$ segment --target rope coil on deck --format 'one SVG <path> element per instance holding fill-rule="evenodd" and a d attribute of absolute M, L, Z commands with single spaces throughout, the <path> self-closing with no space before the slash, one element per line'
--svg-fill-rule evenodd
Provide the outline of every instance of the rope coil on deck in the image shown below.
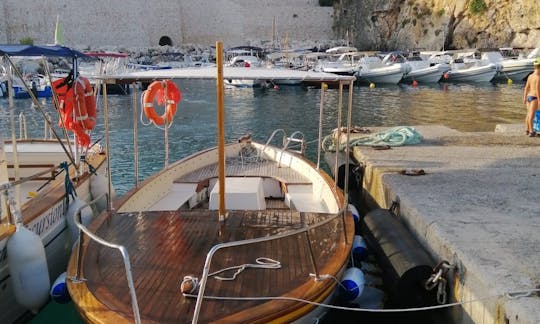
<path fill-rule="evenodd" d="M 230 281 L 235 280 L 237 276 L 247 268 L 277 269 L 281 268 L 281 263 L 278 261 L 270 258 L 264 257 L 260 257 L 255 260 L 256 264 L 245 264 L 224 268 L 208 274 L 208 277 L 213 277 L 218 280 L 225 281 Z M 199 280 L 196 276 L 186 275 L 181 284 L 181 291 L 184 295 L 186 294 L 195 292 L 199 285 Z M 218 274 L 233 270 L 237 270 L 229 277 L 218 276 Z"/>
<path fill-rule="evenodd" d="M 421 143 L 422 137 L 414 127 L 403 127 L 396 127 L 380 132 L 372 134 L 366 134 L 359 136 L 357 135 L 350 139 L 348 143 L 349 147 L 360 146 L 366 146 L 383 145 L 394 146 L 411 145 Z M 346 143 L 342 143 L 341 139 L 337 141 L 335 133 L 326 136 L 321 143 L 322 149 L 327 152 L 336 152 L 336 146 L 338 151 L 342 151 L 346 148 Z M 342 135 L 346 135 L 347 130 L 343 130 Z"/>

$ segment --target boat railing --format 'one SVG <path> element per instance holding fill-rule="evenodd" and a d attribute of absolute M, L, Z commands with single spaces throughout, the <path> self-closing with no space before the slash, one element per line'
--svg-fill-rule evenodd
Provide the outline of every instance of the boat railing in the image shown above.
<path fill-rule="evenodd" d="M 85 226 L 82 223 L 82 218 L 81 213 L 82 209 L 96 203 L 96 202 L 106 196 L 108 207 L 109 195 L 104 193 L 88 203 L 83 204 L 75 213 L 74 222 L 79 229 L 78 251 L 77 258 L 77 269 L 75 277 L 67 277 L 74 283 L 82 283 L 85 278 L 81 278 L 82 260 L 82 249 L 84 238 L 83 233 L 98 243 L 107 247 L 119 250 L 122 256 L 131 298 L 133 312 L 135 323 L 140 324 L 141 320 L 139 308 L 134 284 L 129 255 L 127 249 L 122 245 L 112 243 L 107 241 L 93 233 Z"/>
<path fill-rule="evenodd" d="M 242 246 L 275 240 L 298 235 L 304 234 L 307 244 L 313 268 L 313 271 L 316 281 L 319 277 L 319 271 L 316 260 L 313 245 L 312 247 L 309 231 L 321 227 L 335 220 L 341 216 L 343 232 L 346 241 L 347 241 L 345 217 L 348 209 L 347 205 L 335 215 L 315 224 L 305 226 L 299 229 L 285 232 L 269 236 L 230 242 L 220 243 L 213 246 L 207 254 L 200 282 L 199 283 L 199 291 L 197 297 L 192 323 L 197 323 L 198 321 L 204 297 L 204 291 L 209 276 L 212 259 L 215 253 L 221 249 Z"/>
<path fill-rule="evenodd" d="M 259 154 L 259 158 L 262 158 L 262 156 L 267 148 L 273 140 L 276 135 L 280 132 L 283 133 L 282 138 L 282 145 L 285 146 L 287 137 L 286 133 L 284 129 L 275 129 L 269 137 L 265 144 L 263 148 L 260 152 Z"/>
<path fill-rule="evenodd" d="M 304 135 L 301 131 L 296 131 L 288 137 L 284 129 L 275 129 L 272 133 L 266 142 L 264 146 L 260 152 L 258 158 L 260 160 L 268 146 L 273 140 L 276 135 L 281 132 L 282 134 L 282 147 L 280 152 L 280 156 L 278 160 L 278 165 L 280 165 L 281 161 L 284 151 L 289 149 L 294 152 L 304 155 L 305 151 L 305 144 Z M 290 149 L 289 147 L 291 143 L 296 144 L 295 149 Z"/>
<path fill-rule="evenodd" d="M 28 137 L 26 119 L 25 114 L 21 112 L 19 115 L 19 139 L 27 139 Z"/>
<path fill-rule="evenodd" d="M 287 137 L 287 140 L 283 148 L 283 150 L 287 150 L 288 149 L 294 152 L 296 152 L 302 155 L 306 154 L 305 153 L 305 137 L 303 133 L 299 131 L 296 131 L 291 134 L 291 136 Z M 296 146 L 290 147 L 290 146 L 292 144 Z"/>
<path fill-rule="evenodd" d="M 18 116 L 19 126 L 19 139 L 27 140 L 28 138 L 28 133 L 27 120 L 25 114 L 21 112 Z M 51 129 L 51 127 L 49 123 L 45 122 L 44 125 L 44 134 L 43 139 L 48 139 L 46 138 L 52 139 L 54 138 L 53 133 Z M 51 120 L 49 112 L 45 112 L 45 116 L 47 120 Z"/>

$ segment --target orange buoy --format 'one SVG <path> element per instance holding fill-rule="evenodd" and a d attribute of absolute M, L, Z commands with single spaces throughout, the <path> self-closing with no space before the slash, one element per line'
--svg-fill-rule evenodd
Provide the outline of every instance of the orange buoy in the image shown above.
<path fill-rule="evenodd" d="M 144 112 L 147 118 L 157 125 L 163 125 L 167 122 L 168 123 L 172 122 L 177 109 L 177 104 L 181 99 L 181 93 L 172 80 L 168 80 L 166 81 L 155 81 L 150 84 L 143 95 L 143 105 Z M 158 115 L 154 108 L 154 100 L 156 99 L 158 104 L 166 103 L 164 115 Z"/>

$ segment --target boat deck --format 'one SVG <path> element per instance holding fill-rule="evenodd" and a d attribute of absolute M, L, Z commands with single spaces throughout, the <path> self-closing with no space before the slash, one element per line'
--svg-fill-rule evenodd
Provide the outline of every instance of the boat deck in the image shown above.
<path fill-rule="evenodd" d="M 287 183 L 308 184 L 311 182 L 308 178 L 286 166 L 281 166 L 274 161 L 263 161 L 247 163 L 242 163 L 237 159 L 228 159 L 226 165 L 226 177 L 243 176 L 259 176 L 263 174 L 267 175 L 271 175 L 276 178 Z M 202 179 L 206 179 L 216 177 L 218 176 L 218 164 L 214 163 L 178 178 L 174 182 L 183 182 L 187 183 L 192 182 L 198 182 Z"/>
<path fill-rule="evenodd" d="M 217 212 L 197 210 L 158 211 L 139 213 L 118 213 L 103 218 L 96 234 L 109 241 L 126 246 L 129 252 L 139 306 L 143 322 L 169 323 L 186 323 L 192 320 L 196 299 L 182 296 L 179 288 L 185 275 L 201 277 L 207 252 L 218 243 L 267 236 L 322 221 L 334 215 L 317 213 L 305 213 L 282 209 L 255 211 L 230 211 L 225 228 L 219 225 Z M 209 277 L 205 292 L 205 296 L 247 297 L 278 296 L 285 295 L 322 302 L 332 291 L 336 283 L 332 280 L 315 281 L 308 274 L 315 272 L 310 253 L 307 237 L 305 233 L 275 240 L 219 250 L 212 260 L 210 272 L 229 267 L 255 263 L 258 257 L 270 258 L 281 263 L 281 269 L 248 268 L 231 281 L 222 281 Z M 86 250 L 83 272 L 85 283 L 70 285 L 70 293 L 84 308 L 82 315 L 91 322 L 114 323 L 133 321 L 131 303 L 123 262 L 119 253 L 92 241 Z M 314 306 L 292 301 L 220 300 L 204 300 L 199 322 L 266 322 L 284 316 L 294 316 L 296 311 Z M 308 231 L 312 246 L 319 273 L 337 276 L 343 268 L 350 246 L 344 242 L 343 218 L 338 217 L 328 223 Z M 72 257 L 70 269 L 74 269 L 75 261 Z M 231 276 L 233 271 L 228 271 L 221 276 Z M 352 224 L 347 224 L 349 229 L 353 228 Z"/>

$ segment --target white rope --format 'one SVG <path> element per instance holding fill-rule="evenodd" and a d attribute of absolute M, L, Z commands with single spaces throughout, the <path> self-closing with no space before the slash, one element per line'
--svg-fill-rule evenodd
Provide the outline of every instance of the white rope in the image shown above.
<path fill-rule="evenodd" d="M 511 299 L 522 297 L 525 297 L 517 294 L 521 294 L 528 293 L 529 295 L 535 292 L 539 292 L 540 289 L 529 289 L 529 290 L 510 292 L 493 296 L 473 299 L 441 305 L 423 307 L 396 309 L 376 309 L 360 308 L 340 306 L 326 304 L 320 303 L 298 298 L 278 296 L 279 297 L 230 297 L 208 296 L 203 296 L 203 298 L 211 300 L 236 300 L 241 301 L 278 300 L 294 301 L 332 309 L 361 312 L 382 313 L 416 312 L 419 311 L 425 311 L 446 308 L 463 305 L 483 300 L 497 298 L 501 296 L 506 296 Z M 183 293 L 184 297 L 197 298 L 197 295 Z"/>
<path fill-rule="evenodd" d="M 256 258 L 256 264 L 245 264 L 237 266 L 230 267 L 219 270 L 209 274 L 208 277 L 213 277 L 219 280 L 226 281 L 235 280 L 238 274 L 242 272 L 247 268 L 257 268 L 272 269 L 276 269 L 281 268 L 281 262 L 277 261 L 270 258 L 262 257 Z M 226 277 L 218 276 L 216 275 L 220 273 L 229 271 L 237 269 L 232 275 L 231 277 Z"/>

